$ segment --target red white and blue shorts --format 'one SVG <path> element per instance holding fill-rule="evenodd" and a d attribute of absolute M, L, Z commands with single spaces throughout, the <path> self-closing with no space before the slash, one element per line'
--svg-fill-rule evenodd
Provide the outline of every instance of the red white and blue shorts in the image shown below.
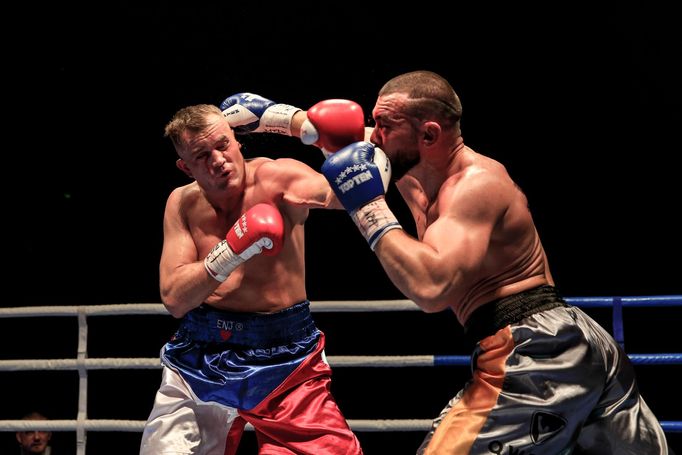
<path fill-rule="evenodd" d="M 173 338 L 162 349 L 163 378 L 142 437 L 140 455 L 179 454 L 235 454 L 246 422 L 254 426 L 260 454 L 362 454 L 361 448 L 330 392 L 331 370 L 324 356 L 324 334 L 316 328 L 306 301 L 276 313 L 240 313 L 219 311 L 203 305 L 187 314 Z"/>

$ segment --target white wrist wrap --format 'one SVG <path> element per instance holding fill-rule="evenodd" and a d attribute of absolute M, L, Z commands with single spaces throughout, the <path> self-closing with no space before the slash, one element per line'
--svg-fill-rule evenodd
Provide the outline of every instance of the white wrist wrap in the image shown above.
<path fill-rule="evenodd" d="M 245 261 L 249 259 L 255 255 L 261 253 L 263 249 L 272 249 L 273 243 L 271 239 L 266 237 L 262 237 L 247 248 L 239 254 L 240 258 Z"/>
<path fill-rule="evenodd" d="M 290 136 L 292 135 L 290 128 L 292 119 L 295 113 L 302 109 L 286 104 L 274 104 L 265 110 L 260 120 L 259 130 L 269 133 L 273 133 Z"/>
<path fill-rule="evenodd" d="M 351 214 L 353 220 L 360 231 L 367 241 L 373 252 L 377 243 L 382 236 L 392 229 L 402 229 L 396 218 L 388 207 L 384 198 L 380 198 L 366 204 Z"/>
<path fill-rule="evenodd" d="M 235 268 L 242 264 L 245 260 L 233 251 L 228 244 L 226 240 L 222 240 L 209 252 L 204 261 L 204 265 L 209 274 L 216 280 L 221 282 L 225 281 Z"/>

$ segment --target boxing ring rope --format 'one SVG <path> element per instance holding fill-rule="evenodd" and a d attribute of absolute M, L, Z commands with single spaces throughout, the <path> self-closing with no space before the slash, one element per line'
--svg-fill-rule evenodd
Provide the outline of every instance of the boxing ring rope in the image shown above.
<path fill-rule="evenodd" d="M 78 316 L 78 349 L 76 359 L 42 359 L 0 360 L 0 371 L 47 371 L 74 370 L 79 372 L 79 400 L 76 420 L 57 420 L 41 421 L 19 420 L 0 420 L 0 431 L 26 431 L 40 429 L 51 431 L 77 431 L 77 455 L 85 455 L 85 436 L 87 431 L 130 432 L 142 432 L 145 421 L 129 420 L 87 419 L 87 371 L 92 370 L 123 369 L 161 369 L 160 358 L 87 358 L 87 317 L 94 316 L 129 315 L 169 315 L 162 304 L 132 303 L 130 304 L 74 306 L 43 306 L 0 308 L 0 318 Z M 415 367 L 469 366 L 470 357 L 465 355 L 352 356 L 326 356 L 331 367 Z M 682 295 L 657 296 L 625 297 L 566 297 L 568 303 L 583 308 L 612 307 L 613 337 L 623 346 L 624 334 L 622 311 L 624 307 L 663 307 L 682 306 Z M 311 302 L 311 311 L 316 312 L 366 312 L 389 311 L 420 311 L 417 305 L 408 300 L 375 300 L 371 301 L 323 301 Z M 400 431 L 429 431 L 432 419 L 390 419 L 358 420 L 348 419 L 349 424 L 354 431 L 367 432 Z M 633 364 L 682 365 L 682 353 L 653 353 L 649 354 L 628 354 Z M 682 432 L 682 421 L 661 421 L 664 432 Z M 253 427 L 247 425 L 247 430 L 252 431 Z"/>

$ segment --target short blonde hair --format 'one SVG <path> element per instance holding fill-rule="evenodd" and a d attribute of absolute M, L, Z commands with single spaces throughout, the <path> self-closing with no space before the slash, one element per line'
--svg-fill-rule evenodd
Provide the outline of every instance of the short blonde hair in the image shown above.
<path fill-rule="evenodd" d="M 195 133 L 201 131 L 209 126 L 211 117 L 215 115 L 222 116 L 221 110 L 216 105 L 202 104 L 188 106 L 177 111 L 169 123 L 165 126 L 164 137 L 169 137 L 177 149 L 182 145 L 181 140 L 183 133 L 188 130 Z"/>

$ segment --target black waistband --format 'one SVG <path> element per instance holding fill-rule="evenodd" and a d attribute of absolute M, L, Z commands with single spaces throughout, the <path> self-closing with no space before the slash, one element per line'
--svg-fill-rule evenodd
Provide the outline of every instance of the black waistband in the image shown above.
<path fill-rule="evenodd" d="M 475 310 L 467 321 L 464 328 L 465 334 L 473 340 L 478 341 L 497 332 L 501 328 L 519 321 L 533 314 L 561 306 L 568 306 L 553 286 L 544 285 L 487 303 Z"/>

